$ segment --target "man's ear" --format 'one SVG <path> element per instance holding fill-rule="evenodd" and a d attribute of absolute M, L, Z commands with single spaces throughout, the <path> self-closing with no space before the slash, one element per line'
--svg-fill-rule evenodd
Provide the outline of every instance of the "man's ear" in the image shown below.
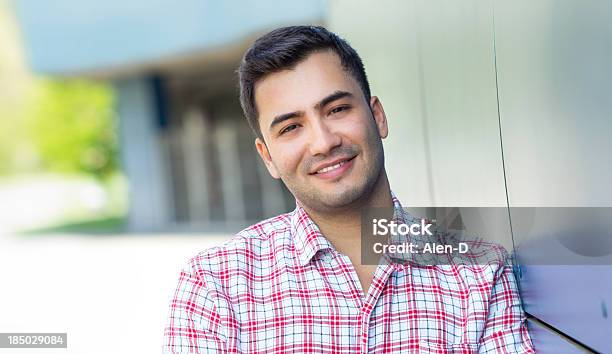
<path fill-rule="evenodd" d="M 377 96 L 372 96 L 370 102 L 370 107 L 379 132 L 380 137 L 384 139 L 388 136 L 388 128 L 386 116 L 381 102 L 380 101 Z"/>
<path fill-rule="evenodd" d="M 271 159 L 268 148 L 262 140 L 257 137 L 255 141 L 255 146 L 257 151 L 264 163 L 271 176 L 276 179 L 280 179 L 280 175 Z"/>

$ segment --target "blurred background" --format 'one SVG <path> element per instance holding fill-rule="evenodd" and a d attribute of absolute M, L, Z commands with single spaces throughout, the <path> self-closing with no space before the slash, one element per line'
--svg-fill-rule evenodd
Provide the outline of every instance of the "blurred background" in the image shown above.
<path fill-rule="evenodd" d="M 380 97 L 389 120 L 390 136 L 385 142 L 386 167 L 393 191 L 407 207 L 456 206 L 504 207 L 506 232 L 490 236 L 515 253 L 516 271 L 537 350 L 544 353 L 603 352 L 612 350 L 608 337 L 612 329 L 607 307 L 612 305 L 612 272 L 610 256 L 577 254 L 541 232 L 522 232 L 542 220 L 544 230 L 580 221 L 560 213 L 545 222 L 536 215 L 513 214 L 513 207 L 612 207 L 612 157 L 610 89 L 612 46 L 612 4 L 602 0 L 487 1 L 363 0 L 314 0 L 295 2 L 271 0 L 222 0 L 76 1 L 0 0 L 0 285 L 0 332 L 68 332 L 68 353 L 159 353 L 168 305 L 182 265 L 197 252 L 226 240 L 247 225 L 294 208 L 295 201 L 282 184 L 270 177 L 253 149 L 253 136 L 240 110 L 235 70 L 244 51 L 260 35 L 281 25 L 322 24 L 347 39 L 362 56 L 374 94 Z M 537 258 L 543 254 L 564 260 L 542 266 Z M 582 234 L 570 235 L 580 243 Z M 612 216 L 604 211 L 601 221 Z"/>

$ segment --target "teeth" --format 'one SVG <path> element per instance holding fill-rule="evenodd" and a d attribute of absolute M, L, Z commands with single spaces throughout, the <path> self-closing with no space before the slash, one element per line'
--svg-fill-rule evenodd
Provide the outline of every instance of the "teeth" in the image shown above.
<path fill-rule="evenodd" d="M 316 172 L 318 173 L 316 174 L 325 173 L 332 170 L 336 169 L 343 165 L 346 161 L 342 161 L 344 162 L 341 162 L 332 166 L 327 167 L 322 169 Z"/>

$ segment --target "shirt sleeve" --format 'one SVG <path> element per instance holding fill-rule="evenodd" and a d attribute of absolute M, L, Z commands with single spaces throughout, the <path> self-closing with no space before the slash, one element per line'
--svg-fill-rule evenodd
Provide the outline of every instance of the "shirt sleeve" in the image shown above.
<path fill-rule="evenodd" d="M 227 353 L 236 352 L 236 347 L 228 340 L 233 332 L 231 322 L 221 316 L 218 303 L 213 295 L 214 291 L 207 288 L 206 284 L 194 269 L 195 260 L 192 259 L 180 272 L 178 284 L 170 304 L 167 322 L 164 332 L 164 340 L 162 352 L 166 354 L 183 353 Z"/>
<path fill-rule="evenodd" d="M 479 353 L 536 353 L 528 332 L 526 317 L 522 307 L 516 279 L 512 270 L 512 265 L 510 259 L 506 258 L 507 260 L 503 266 L 498 269 L 496 280 L 492 289 L 487 319 L 483 333 L 479 345 Z"/>

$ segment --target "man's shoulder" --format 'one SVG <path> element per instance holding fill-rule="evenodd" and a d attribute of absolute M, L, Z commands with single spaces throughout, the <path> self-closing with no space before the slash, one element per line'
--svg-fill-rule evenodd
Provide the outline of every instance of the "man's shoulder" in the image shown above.
<path fill-rule="evenodd" d="M 446 233 L 443 238 L 443 243 L 450 245 L 454 245 L 453 249 L 464 248 L 465 253 L 453 253 L 446 263 L 443 262 L 439 269 L 448 274 L 452 274 L 462 278 L 470 286 L 475 286 L 492 287 L 497 280 L 503 273 L 508 272 L 512 273 L 513 265 L 513 258 L 510 252 L 502 244 L 489 240 L 459 237 L 453 233 Z"/>
<path fill-rule="evenodd" d="M 228 252 L 240 250 L 248 246 L 253 246 L 262 245 L 267 243 L 274 242 L 277 237 L 286 235 L 290 232 L 291 226 L 291 217 L 292 213 L 285 213 L 261 221 L 245 228 L 237 233 L 230 239 L 219 246 L 200 253 L 205 255 L 215 254 L 219 251 L 224 252 Z"/>
<path fill-rule="evenodd" d="M 199 272 L 219 272 L 226 271 L 231 268 L 247 267 L 264 258 L 274 257 L 274 254 L 280 249 L 286 249 L 291 247 L 291 219 L 292 213 L 289 212 L 266 219 L 247 227 L 240 231 L 231 238 L 220 245 L 203 250 L 190 259 L 190 264 Z"/>

